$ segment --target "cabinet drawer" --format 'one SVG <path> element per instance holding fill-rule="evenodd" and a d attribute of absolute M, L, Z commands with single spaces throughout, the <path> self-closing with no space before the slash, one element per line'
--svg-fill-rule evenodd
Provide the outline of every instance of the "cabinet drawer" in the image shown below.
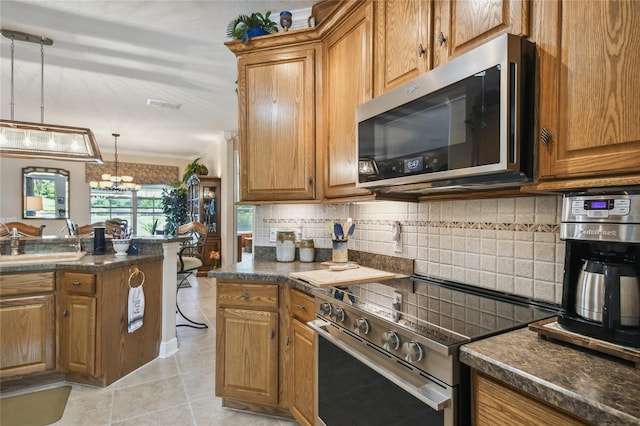
<path fill-rule="evenodd" d="M 301 321 L 307 323 L 305 322 L 311 321 L 315 318 L 314 311 L 314 299 L 313 297 L 295 289 L 290 289 L 290 310 L 292 315 L 297 318 Z"/>
<path fill-rule="evenodd" d="M 9 274 L 0 276 L 0 297 L 33 294 L 51 292 L 55 290 L 55 285 L 54 272 L 44 272 L 40 273 L 25 273 Z"/>
<path fill-rule="evenodd" d="M 218 305 L 228 307 L 239 307 L 247 309 L 278 309 L 278 284 L 254 284 L 224 283 L 218 283 L 217 297 Z"/>
<path fill-rule="evenodd" d="M 61 287 L 62 291 L 72 293 L 87 295 L 94 295 L 96 291 L 96 281 L 95 274 L 70 272 L 62 272 L 61 281 Z"/>

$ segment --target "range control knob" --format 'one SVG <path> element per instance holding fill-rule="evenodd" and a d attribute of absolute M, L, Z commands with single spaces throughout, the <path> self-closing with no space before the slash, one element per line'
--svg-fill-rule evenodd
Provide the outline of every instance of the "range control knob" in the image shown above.
<path fill-rule="evenodd" d="M 359 335 L 364 335 L 368 334 L 369 330 L 369 325 L 368 321 L 364 318 L 360 318 L 355 321 L 354 326 L 354 332 Z"/>
<path fill-rule="evenodd" d="M 337 322 L 343 322 L 345 319 L 345 313 L 343 309 L 339 307 L 336 307 L 334 310 L 333 315 L 333 319 Z"/>
<path fill-rule="evenodd" d="M 322 315 L 326 317 L 331 315 L 333 311 L 333 309 L 332 305 L 328 302 L 322 302 L 320 306 L 320 310 Z"/>
<path fill-rule="evenodd" d="M 417 362 L 422 360 L 424 353 L 421 345 L 414 341 L 410 341 L 403 344 L 402 348 L 402 352 L 405 360 L 409 362 Z"/>
<path fill-rule="evenodd" d="M 399 338 L 395 332 L 392 331 L 388 331 L 383 333 L 381 338 L 383 347 L 386 350 L 394 350 L 398 349 L 400 342 Z"/>

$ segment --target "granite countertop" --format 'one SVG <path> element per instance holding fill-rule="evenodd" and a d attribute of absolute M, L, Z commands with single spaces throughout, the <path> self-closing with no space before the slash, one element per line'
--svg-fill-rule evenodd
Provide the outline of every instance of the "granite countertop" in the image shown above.
<path fill-rule="evenodd" d="M 289 278 L 290 273 L 316 270 L 324 268 L 320 262 L 301 262 L 297 261 L 289 262 L 280 262 L 267 260 L 263 261 L 254 261 L 252 262 L 241 262 L 234 265 L 212 270 L 207 273 L 208 277 L 236 280 L 263 281 L 286 283 L 297 289 L 310 293 L 314 291 L 319 291 L 319 288 L 301 281 Z"/>
<path fill-rule="evenodd" d="M 287 281 L 290 273 L 295 272 L 301 272 L 322 269 L 323 267 L 320 262 L 302 262 L 296 261 L 290 262 L 286 262 L 266 261 L 241 262 L 231 266 L 219 268 L 209 271 L 207 275 L 214 278 L 262 281 Z"/>
<path fill-rule="evenodd" d="M 23 272 L 38 271 L 70 270 L 81 271 L 98 271 L 105 270 L 147 261 L 162 260 L 164 255 L 155 254 L 139 255 L 117 256 L 113 254 L 97 255 L 86 254 L 82 259 L 75 261 L 56 262 L 24 264 L 14 265 L 10 266 L 0 265 L 0 274 Z"/>
<path fill-rule="evenodd" d="M 480 371 L 528 394 L 583 419 L 598 425 L 640 425 L 640 369 L 636 369 L 632 364 L 585 349 L 555 340 L 540 339 L 536 332 L 524 328 L 462 345 L 460 351 L 460 361 Z"/>

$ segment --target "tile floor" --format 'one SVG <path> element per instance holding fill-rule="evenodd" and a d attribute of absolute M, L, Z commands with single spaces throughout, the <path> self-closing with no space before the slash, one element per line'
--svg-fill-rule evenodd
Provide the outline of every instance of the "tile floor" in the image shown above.
<path fill-rule="evenodd" d="M 178 297 L 182 311 L 195 320 L 205 321 L 210 329 L 200 330 L 184 327 L 177 327 L 179 351 L 169 358 L 157 359 L 135 371 L 106 388 L 98 388 L 74 384 L 63 417 L 54 425 L 61 426 L 125 425 L 182 426 L 192 425 L 241 426 L 245 425 L 260 426 L 294 426 L 298 424 L 291 421 L 240 412 L 222 407 L 220 398 L 214 397 L 215 353 L 215 280 L 204 277 L 189 279 L 193 287 L 181 289 Z M 177 323 L 183 320 L 178 316 Z"/>

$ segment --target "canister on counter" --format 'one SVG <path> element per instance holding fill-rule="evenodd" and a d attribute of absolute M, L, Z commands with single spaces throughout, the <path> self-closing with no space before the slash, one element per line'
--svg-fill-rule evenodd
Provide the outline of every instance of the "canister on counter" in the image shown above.
<path fill-rule="evenodd" d="M 344 263 L 348 261 L 348 240 L 333 240 L 332 261 L 336 263 Z"/>
<path fill-rule="evenodd" d="M 300 247 L 299 256 L 301 262 L 313 262 L 315 253 L 314 240 L 312 239 L 300 239 Z"/>
<path fill-rule="evenodd" d="M 291 230 L 278 230 L 276 238 L 276 260 L 280 262 L 289 262 L 294 261 L 295 257 L 295 253 L 296 241 L 295 232 Z"/>

